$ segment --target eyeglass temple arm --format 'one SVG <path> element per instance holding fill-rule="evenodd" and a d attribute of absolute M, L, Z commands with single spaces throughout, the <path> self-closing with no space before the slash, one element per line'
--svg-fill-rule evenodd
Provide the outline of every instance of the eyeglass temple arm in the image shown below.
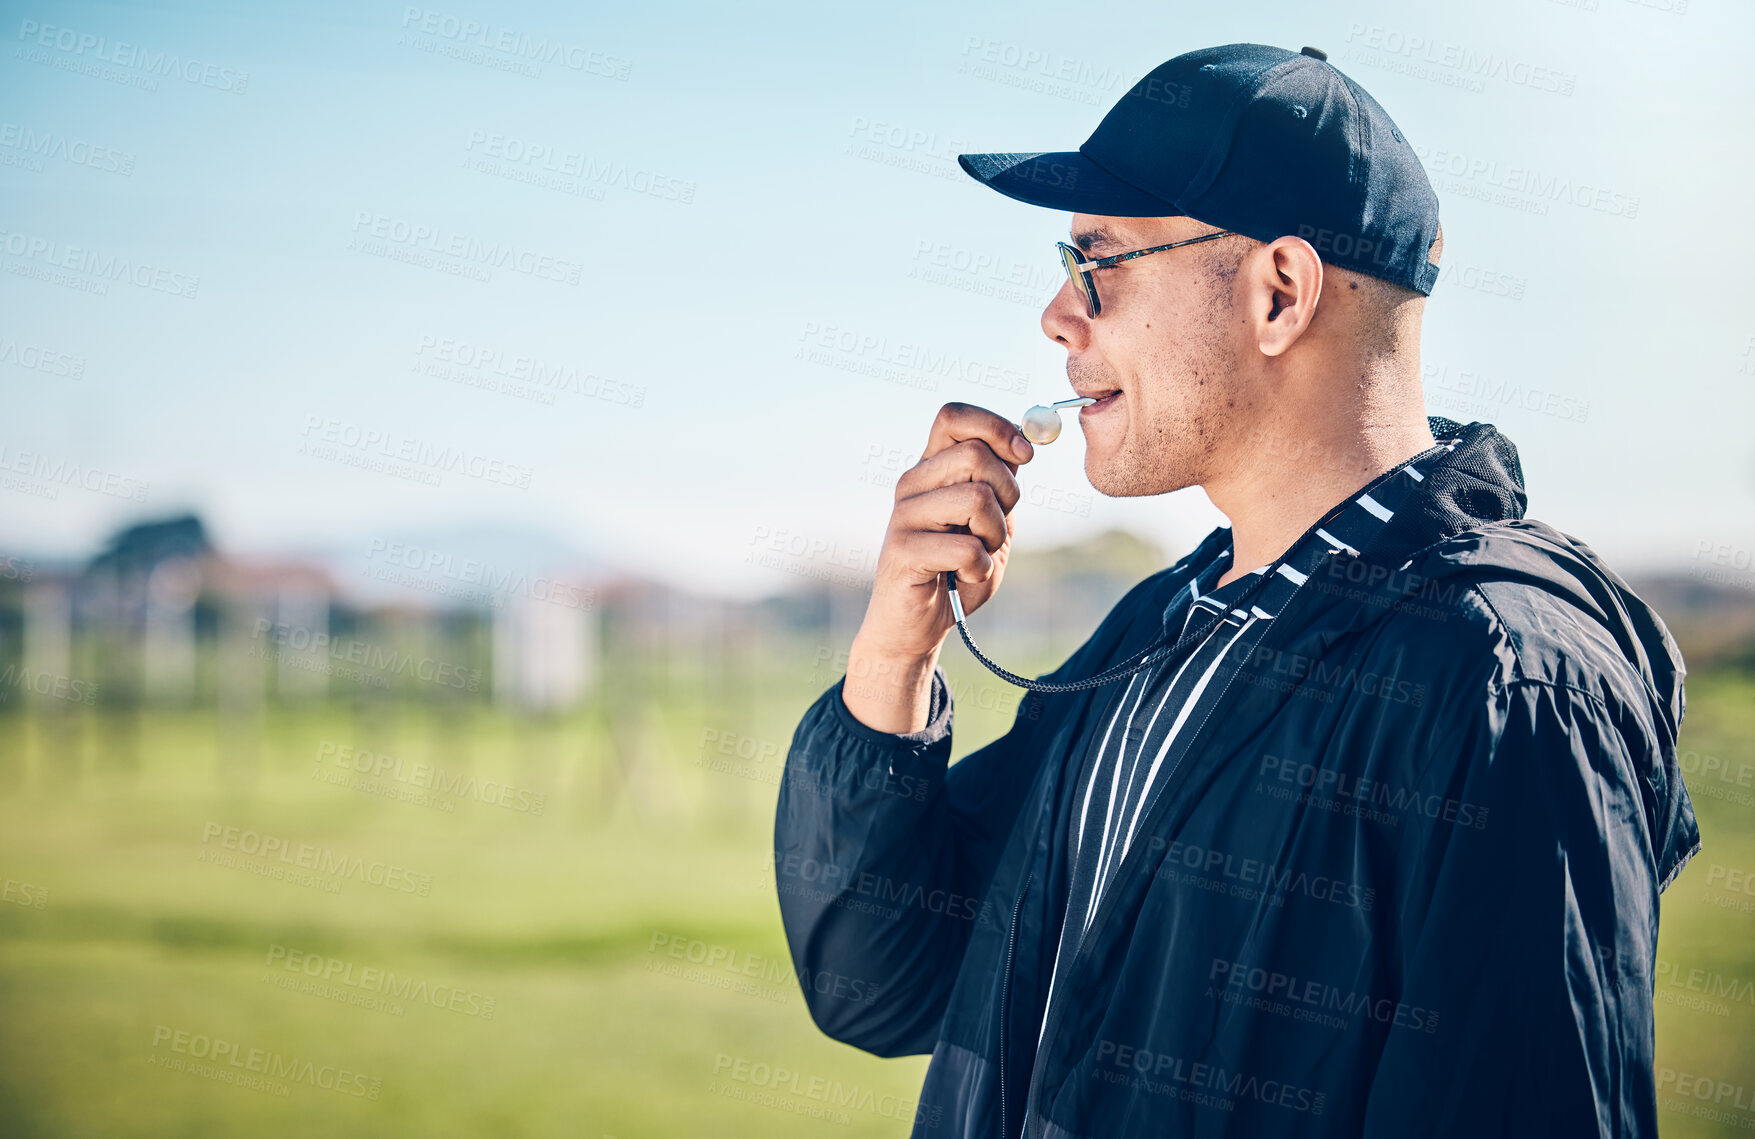
<path fill-rule="evenodd" d="M 1227 236 L 1233 235 L 1232 231 L 1223 231 L 1165 245 L 1133 251 L 1104 258 L 1077 262 L 1074 268 L 1083 271 L 1114 264 L 1124 260 L 1150 253 Z"/>

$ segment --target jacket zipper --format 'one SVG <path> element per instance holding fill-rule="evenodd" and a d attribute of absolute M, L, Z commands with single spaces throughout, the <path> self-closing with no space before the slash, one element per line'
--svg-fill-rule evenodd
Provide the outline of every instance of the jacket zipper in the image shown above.
<path fill-rule="evenodd" d="M 1033 870 L 1027 876 L 1014 908 L 1009 931 L 1000 1002 L 999 1055 L 999 1078 L 1002 1139 L 1009 1139 L 1010 1133 L 1007 1124 L 1007 1103 L 1006 1086 L 1009 997 L 1009 985 L 1012 968 L 1018 924 L 1023 902 L 1033 878 Z"/>
<path fill-rule="evenodd" d="M 1148 836 L 1171 802 L 1175 776 L 1183 769 L 1185 762 L 1207 738 L 1221 718 L 1219 714 L 1234 688 L 1240 670 L 1227 679 L 1226 686 L 1180 756 L 1175 768 L 1166 774 L 1164 783 L 1140 829 L 1142 841 Z M 1123 892 L 1124 872 L 1137 869 L 1140 859 L 1135 857 L 1131 866 L 1118 867 L 1093 916 L 1089 929 L 1068 969 L 1070 997 L 1071 980 L 1088 957 L 1104 921 L 1118 904 L 1117 899 Z M 1031 1087 L 1036 1086 L 1051 1048 L 1052 1030 L 1057 1027 L 1068 1001 L 1062 1000 L 1049 1009 L 1031 1075 Z M 1308 604 L 1309 591 L 1299 590 L 1276 617 L 1256 646 L 1262 647 L 1277 629 L 1291 627 L 1285 618 Z M 1004 1040 L 1002 1012 L 1002 1050 Z M 1004 1071 L 1002 1066 L 1002 1096 Z"/>

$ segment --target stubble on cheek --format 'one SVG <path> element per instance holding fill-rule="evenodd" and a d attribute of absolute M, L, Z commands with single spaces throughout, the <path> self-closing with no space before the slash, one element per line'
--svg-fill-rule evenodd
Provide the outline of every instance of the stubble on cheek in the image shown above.
<path fill-rule="evenodd" d="M 1095 489 L 1116 497 L 1164 494 L 1203 482 L 1211 471 L 1244 400 L 1238 390 L 1233 348 L 1225 330 L 1229 281 L 1209 279 L 1201 282 L 1210 292 L 1202 301 L 1179 312 L 1165 311 L 1165 320 L 1146 323 L 1128 380 L 1120 438 L 1100 463 L 1094 454 L 1087 452 L 1087 472 Z M 1153 324 L 1179 330 L 1174 338 L 1149 332 Z"/>
<path fill-rule="evenodd" d="M 1223 457 L 1223 451 L 1240 426 L 1253 415 L 1253 400 L 1242 378 L 1237 344 L 1231 324 L 1234 273 L 1211 273 L 1206 280 L 1207 294 L 1185 342 L 1181 365 L 1188 378 L 1182 421 L 1164 425 L 1183 436 L 1179 444 L 1170 446 L 1168 453 L 1178 455 L 1178 485 L 1204 484 Z"/>
<path fill-rule="evenodd" d="M 1229 391 L 1231 378 L 1228 369 L 1216 353 L 1206 352 L 1200 360 L 1192 364 L 1192 384 L 1184 433 L 1186 439 L 1184 463 L 1194 467 L 1190 474 L 1207 471 L 1225 432 L 1225 411 L 1234 405 L 1234 398 Z"/>
<path fill-rule="evenodd" d="M 1200 483 L 1210 469 L 1226 434 L 1225 410 L 1236 402 L 1232 390 L 1233 378 L 1222 343 L 1210 326 L 1190 330 L 1192 335 L 1172 352 L 1166 352 L 1153 362 L 1151 392 L 1142 402 L 1141 419 L 1132 435 L 1137 453 L 1132 456 L 1140 482 L 1155 488 L 1141 493 L 1163 493 Z"/>

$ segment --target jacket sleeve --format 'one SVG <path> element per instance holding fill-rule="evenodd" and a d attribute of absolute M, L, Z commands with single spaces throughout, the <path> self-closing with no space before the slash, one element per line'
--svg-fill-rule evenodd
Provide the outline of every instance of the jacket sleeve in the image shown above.
<path fill-rule="evenodd" d="M 1652 739 L 1632 717 L 1618 715 L 1594 696 L 1551 682 L 1523 679 L 1492 687 L 1491 695 L 1432 734 L 1426 771 L 1418 780 L 1421 807 L 1404 836 L 1403 858 L 1410 867 L 1390 953 L 1401 976 L 1398 1012 L 1369 1087 L 1364 1135 L 1377 1139 L 1423 1136 L 1654 1136 L 1652 981 L 1660 885 L 1636 774 Z"/>
<path fill-rule="evenodd" d="M 951 764 L 953 701 L 942 665 L 934 669 L 928 725 L 918 733 L 888 734 L 857 721 L 842 700 L 845 676 L 810 705 L 794 734 L 778 796 L 774 837 L 775 876 L 782 922 L 805 1001 L 818 1028 L 836 1040 L 885 1057 L 931 1053 L 974 926 L 1003 929 L 1006 917 L 986 901 L 1002 852 L 1054 739 L 1091 699 L 1090 692 L 1048 694 L 1026 691 L 1008 733 Z M 1064 681 L 1092 676 L 1118 657 L 1127 638 L 1151 632 L 1171 591 L 1230 536 L 1218 527 L 1177 564 L 1149 575 L 1129 589 L 1076 651 L 1039 681 Z"/>
<path fill-rule="evenodd" d="M 860 723 L 842 702 L 843 677 L 809 708 L 794 734 L 778 799 L 774 840 L 775 875 L 782 921 L 807 1005 L 818 1028 L 833 1038 L 884 1057 L 931 1052 L 973 924 L 995 920 L 982 901 L 1035 766 L 1023 760 L 1043 713 L 1040 695 L 1027 693 L 1007 734 L 950 766 L 953 703 L 942 666 L 934 669 L 928 727 L 917 733 L 891 734 Z"/>

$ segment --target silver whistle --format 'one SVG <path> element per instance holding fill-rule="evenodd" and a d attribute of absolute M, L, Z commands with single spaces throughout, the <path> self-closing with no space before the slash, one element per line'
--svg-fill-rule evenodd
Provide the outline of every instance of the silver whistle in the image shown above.
<path fill-rule="evenodd" d="M 1062 424 L 1057 409 L 1068 407 L 1082 407 L 1099 402 L 1095 397 L 1081 397 L 1058 402 L 1048 406 L 1038 405 L 1032 407 L 1025 413 L 1020 428 L 1022 434 L 1034 444 L 1051 444 L 1060 434 Z"/>

